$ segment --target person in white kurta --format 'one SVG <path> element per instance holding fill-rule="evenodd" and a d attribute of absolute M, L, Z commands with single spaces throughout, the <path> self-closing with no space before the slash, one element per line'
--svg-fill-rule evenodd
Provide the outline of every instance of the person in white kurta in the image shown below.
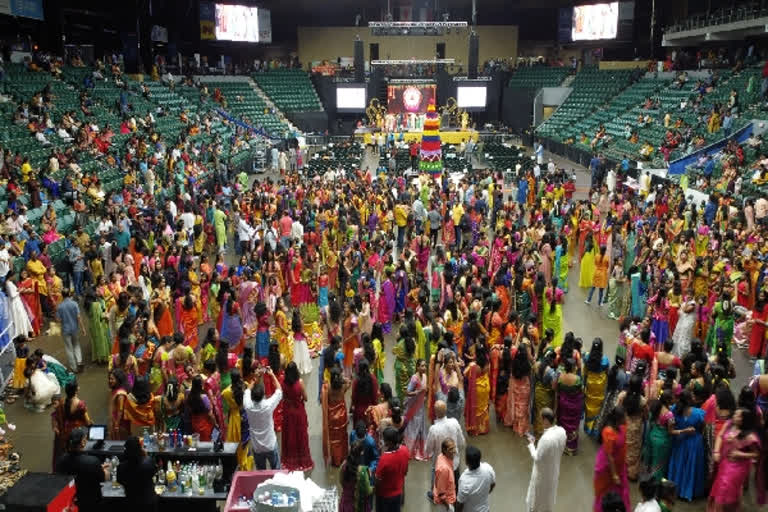
<path fill-rule="evenodd" d="M 534 446 L 532 435 L 529 439 L 528 449 L 534 462 L 526 499 L 526 511 L 531 512 L 553 512 L 556 498 L 561 458 L 565 447 L 566 439 L 566 434 L 563 428 L 554 424 L 554 412 L 548 408 L 543 408 L 540 413 L 543 424 L 545 428 L 543 433 L 536 446 Z"/>
<path fill-rule="evenodd" d="M 612 168 L 607 174 L 606 184 L 608 189 L 608 192 L 612 194 L 615 191 L 617 178 L 616 173 Z"/>
<path fill-rule="evenodd" d="M 21 298 L 14 280 L 8 279 L 6 282 L 6 290 L 8 301 L 9 316 L 12 322 L 9 334 L 11 341 L 20 335 L 29 336 L 33 330 L 26 307 Z"/>

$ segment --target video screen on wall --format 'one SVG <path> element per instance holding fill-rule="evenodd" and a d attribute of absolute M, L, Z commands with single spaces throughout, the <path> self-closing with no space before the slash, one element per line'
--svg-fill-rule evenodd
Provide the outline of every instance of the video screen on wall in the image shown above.
<path fill-rule="evenodd" d="M 457 104 L 459 108 L 471 110 L 481 110 L 486 108 L 487 98 L 487 88 L 485 85 L 469 86 L 465 86 L 459 85 L 457 88 Z"/>
<path fill-rule="evenodd" d="M 215 4 L 215 40 L 221 40 L 247 42 L 271 42 L 271 19 L 269 11 L 261 8 L 240 5 L 222 4 Z"/>
<path fill-rule="evenodd" d="M 336 103 L 337 111 L 346 112 L 365 112 L 367 91 L 365 86 L 338 86 L 336 90 Z"/>
<path fill-rule="evenodd" d="M 619 15 L 619 2 L 611 2 L 577 6 L 573 8 L 571 32 L 571 41 L 577 41 L 617 39 Z"/>
<path fill-rule="evenodd" d="M 389 85 L 387 89 L 388 107 L 388 111 L 395 114 L 400 113 L 425 113 L 430 100 L 436 99 L 436 84 L 403 84 L 401 85 Z"/>

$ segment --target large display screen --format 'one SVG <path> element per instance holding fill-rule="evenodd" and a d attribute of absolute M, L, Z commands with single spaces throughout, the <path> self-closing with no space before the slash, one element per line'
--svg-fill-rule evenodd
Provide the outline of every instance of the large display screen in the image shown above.
<path fill-rule="evenodd" d="M 264 9 L 240 5 L 222 4 L 215 4 L 215 40 L 223 40 L 245 42 L 271 42 L 271 19 L 270 12 Z"/>
<path fill-rule="evenodd" d="M 336 90 L 336 103 L 337 111 L 356 112 L 361 112 L 365 111 L 366 105 L 366 87 L 358 85 L 359 86 L 338 86 Z"/>
<path fill-rule="evenodd" d="M 619 2 L 613 2 L 576 6 L 573 9 L 571 32 L 571 41 L 577 41 L 616 39 L 618 31 L 619 9 Z"/>
<path fill-rule="evenodd" d="M 477 109 L 475 110 L 485 109 L 487 101 L 487 88 L 485 85 L 479 86 L 465 86 L 459 85 L 457 88 L 457 104 L 459 108 L 468 109 Z"/>
<path fill-rule="evenodd" d="M 403 84 L 401 85 L 389 85 L 387 89 L 388 107 L 388 111 L 395 114 L 400 113 L 425 113 L 430 100 L 436 99 L 436 84 Z"/>

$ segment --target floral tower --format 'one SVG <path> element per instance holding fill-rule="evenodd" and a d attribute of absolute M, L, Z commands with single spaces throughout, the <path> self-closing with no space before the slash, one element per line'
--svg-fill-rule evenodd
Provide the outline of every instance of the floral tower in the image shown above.
<path fill-rule="evenodd" d="M 439 134 L 439 129 L 440 123 L 438 114 L 435 106 L 434 99 L 431 99 L 427 107 L 427 111 L 423 129 L 420 153 L 420 159 L 419 168 L 421 172 L 425 172 L 436 178 L 441 175 L 443 168 L 441 145 L 441 140 Z"/>

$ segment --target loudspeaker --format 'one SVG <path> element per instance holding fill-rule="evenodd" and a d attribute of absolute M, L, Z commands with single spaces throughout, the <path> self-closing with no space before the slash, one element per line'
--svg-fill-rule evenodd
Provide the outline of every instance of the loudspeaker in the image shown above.
<path fill-rule="evenodd" d="M 476 79 L 478 75 L 478 67 L 479 45 L 479 38 L 477 34 L 473 32 L 470 36 L 469 43 L 469 47 L 468 64 L 467 75 L 469 79 Z"/>
<path fill-rule="evenodd" d="M 437 59 L 445 59 L 446 51 L 446 43 L 444 42 L 440 42 L 436 43 L 436 55 Z"/>
<path fill-rule="evenodd" d="M 363 41 L 359 40 L 354 40 L 354 57 L 355 79 L 356 82 L 365 82 L 364 54 L 363 45 Z"/>
<path fill-rule="evenodd" d="M 379 43 L 371 43 L 369 46 L 369 60 L 373 61 L 374 60 L 379 60 Z"/>

